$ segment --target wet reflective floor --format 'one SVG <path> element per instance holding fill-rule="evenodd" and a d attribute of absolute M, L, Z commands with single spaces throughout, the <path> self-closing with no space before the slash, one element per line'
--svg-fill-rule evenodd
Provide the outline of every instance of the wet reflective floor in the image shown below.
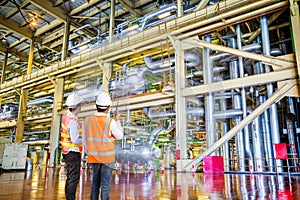
<path fill-rule="evenodd" d="M 167 170 L 166 171 L 134 172 L 118 171 L 113 174 L 111 185 L 111 199 L 114 200 L 167 200 L 171 199 L 178 200 L 196 200 L 214 199 L 218 200 L 229 199 L 262 199 L 295 200 L 300 199 L 300 176 L 288 176 L 253 174 L 218 174 L 188 173 L 176 173 L 175 171 Z M 29 171 L 6 171 L 0 174 L 0 199 L 6 200 L 21 199 L 65 199 L 64 194 L 64 188 L 66 176 L 64 167 L 56 168 L 39 167 Z M 77 190 L 77 199 L 90 199 L 90 192 L 92 175 L 90 170 L 84 169 Z"/>

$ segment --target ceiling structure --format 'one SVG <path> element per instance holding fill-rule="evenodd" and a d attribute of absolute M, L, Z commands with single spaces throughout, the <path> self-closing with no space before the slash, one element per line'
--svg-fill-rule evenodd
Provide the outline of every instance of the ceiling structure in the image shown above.
<path fill-rule="evenodd" d="M 110 1 L 96 0 L 45 0 L 41 1 L 37 0 L 5 0 L 0 2 L 0 52 L 1 50 L 0 60 L 3 64 L 5 53 L 8 52 L 7 70 L 5 76 L 6 81 L 18 75 L 26 73 L 28 57 L 29 53 L 31 40 L 35 40 L 35 46 L 34 61 L 33 65 L 35 69 L 39 69 L 49 65 L 56 60 L 60 60 L 60 53 L 62 50 L 62 45 L 65 23 L 70 19 L 70 39 L 74 39 L 79 34 L 74 34 L 74 30 L 83 27 L 81 30 L 89 37 L 97 37 L 98 31 L 104 34 L 108 29 L 110 10 Z M 159 3 L 148 0 L 140 1 L 134 3 L 126 0 L 122 0 L 116 2 L 115 11 L 115 15 L 116 25 L 121 22 L 131 19 L 135 17 L 139 17 L 159 5 Z"/>
<path fill-rule="evenodd" d="M 103 0 L 4 0 L 0 2 L 0 58 L 1 84 L 10 81 L 27 73 L 31 42 L 34 41 L 34 52 L 32 68 L 32 72 L 42 69 L 57 63 L 63 60 L 62 56 L 65 27 L 69 22 L 69 41 L 67 45 L 67 57 L 77 56 L 72 45 L 76 45 L 84 39 L 91 43 L 96 43 L 109 35 L 108 34 L 110 24 L 111 6 L 111 1 Z M 115 5 L 115 32 L 118 25 L 126 22 L 136 22 L 147 14 L 157 10 L 163 6 L 176 5 L 176 2 L 169 0 L 159 0 L 161 1 L 147 0 L 136 1 L 130 0 L 116 0 Z M 94 66 L 90 71 L 65 76 L 65 90 L 70 90 L 76 86 L 74 79 L 88 79 L 93 82 L 98 81 L 98 77 L 102 77 L 101 71 L 98 66 Z M 49 77 L 49 81 L 42 84 L 32 84 L 28 94 L 28 101 L 37 99 L 48 95 L 53 96 L 54 90 L 54 85 Z M 47 108 L 41 111 L 33 110 L 41 116 L 45 114 L 45 118 L 37 120 L 35 117 L 27 116 L 27 120 L 26 124 L 36 128 L 48 129 L 50 125 L 49 120 L 51 120 L 51 108 Z M 7 94 L 2 94 L 1 99 L 1 105 L 12 103 L 19 104 L 20 90 L 16 89 Z M 192 0 L 190 1 L 183 1 L 185 11 L 190 8 L 194 9 L 202 0 Z M 213 4 L 219 0 L 213 0 L 209 1 L 205 0 L 206 3 Z M 31 115 L 31 109 L 41 109 L 34 106 L 28 110 Z M 14 131 L 5 128 L 5 132 L 10 131 Z M 142 61 L 136 61 L 137 64 Z M 85 82 L 86 85 L 91 84 Z M 5 69 L 2 67 L 6 65 Z"/>
<path fill-rule="evenodd" d="M 69 38 L 69 42 L 67 46 L 67 57 L 73 56 L 74 52 L 73 46 L 79 43 L 84 39 L 90 43 L 99 41 L 108 34 L 111 8 L 111 1 L 101 0 L 7 0 L 3 0 L 0 4 L 0 71 L 2 72 L 1 83 L 11 80 L 15 77 L 26 74 L 31 41 L 34 41 L 34 54 L 32 72 L 50 65 L 62 60 L 63 37 L 65 33 L 65 24 L 70 23 Z M 176 4 L 172 1 L 166 0 L 157 1 L 151 0 L 134 1 L 128 0 L 117 0 L 115 6 L 115 28 L 122 23 L 133 21 L 165 5 Z M 183 1 L 185 8 L 193 8 L 201 1 L 197 0 Z M 6 60 L 6 66 L 5 70 L 1 69 Z M 7 101 L 12 103 L 18 99 Z M 205 2 L 214 3 L 217 1 L 207 1 Z"/>

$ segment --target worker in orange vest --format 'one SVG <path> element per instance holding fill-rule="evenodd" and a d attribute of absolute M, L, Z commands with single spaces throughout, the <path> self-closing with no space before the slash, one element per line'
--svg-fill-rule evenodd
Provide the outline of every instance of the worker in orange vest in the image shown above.
<path fill-rule="evenodd" d="M 65 187 L 65 192 L 66 200 L 75 200 L 76 191 L 80 176 L 80 170 L 82 147 L 82 126 L 78 119 L 77 115 L 79 114 L 81 110 L 82 100 L 77 94 L 73 93 L 67 97 L 66 104 L 68 108 L 68 112 L 64 114 L 62 118 L 61 137 L 62 152 L 63 158 L 66 164 L 67 176 Z"/>
<path fill-rule="evenodd" d="M 115 150 L 114 143 L 115 139 L 121 139 L 123 136 L 123 130 L 120 121 L 120 115 L 117 109 L 116 112 L 115 110 L 113 119 L 110 118 L 110 109 L 112 102 L 110 97 L 108 93 L 102 92 L 97 97 L 96 104 L 97 112 L 93 115 L 89 116 L 85 121 L 85 134 L 83 138 L 88 157 L 88 161 L 92 167 L 93 175 L 91 193 L 91 200 L 98 200 L 99 198 L 100 188 L 101 190 L 101 200 L 109 200 L 110 190 L 110 183 L 112 176 L 112 172 L 115 167 Z"/>

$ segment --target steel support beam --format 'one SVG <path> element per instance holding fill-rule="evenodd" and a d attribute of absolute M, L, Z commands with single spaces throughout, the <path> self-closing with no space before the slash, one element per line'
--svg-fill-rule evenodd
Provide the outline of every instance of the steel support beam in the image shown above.
<path fill-rule="evenodd" d="M 296 66 L 296 64 L 292 62 L 290 62 L 283 60 L 277 59 L 276 57 L 270 56 L 266 56 L 249 52 L 236 49 L 219 45 L 208 43 L 204 41 L 198 40 L 196 37 L 194 40 L 190 40 L 191 43 L 197 43 L 199 46 L 228 53 L 238 56 L 244 57 L 245 58 L 249 58 L 258 61 L 262 62 L 264 64 L 271 65 L 274 69 L 274 70 L 278 69 L 291 68 Z"/>
<path fill-rule="evenodd" d="M 210 92 L 218 92 L 225 91 L 237 88 L 248 87 L 275 82 L 291 79 L 297 78 L 298 74 L 296 69 L 287 69 L 285 70 L 276 72 L 272 72 L 261 74 L 253 75 L 246 77 L 231 80 L 227 80 L 220 82 L 215 82 L 210 84 L 186 88 L 182 91 L 182 95 L 184 96 L 197 95 L 204 94 Z"/>
<path fill-rule="evenodd" d="M 202 9 L 208 4 L 209 0 L 204 0 L 200 1 L 200 2 L 196 8 L 195 7 L 195 11 Z"/>
<path fill-rule="evenodd" d="M 64 22 L 67 20 L 67 15 L 66 15 L 64 10 L 59 7 L 54 7 L 51 1 L 44 1 L 36 0 L 32 0 L 29 2 L 33 4 L 37 7 L 42 10 L 48 11 L 46 12 L 50 14 L 60 20 Z"/>
<path fill-rule="evenodd" d="M 119 0 L 119 1 L 124 7 L 126 9 L 135 17 L 141 17 L 141 13 L 142 14 L 140 10 L 132 8 L 134 7 L 132 2 L 128 0 Z"/>
<path fill-rule="evenodd" d="M 112 63 L 104 63 L 100 60 L 97 60 L 97 62 L 100 68 L 102 69 L 103 73 L 103 74 L 102 91 L 104 92 L 108 92 L 109 90 L 108 85 L 109 87 L 109 82 L 111 78 L 112 68 L 113 67 Z"/>
<path fill-rule="evenodd" d="M 22 88 L 19 104 L 19 108 L 18 112 L 17 125 L 15 141 L 17 143 L 22 143 L 22 140 L 24 132 L 24 119 L 26 115 L 26 107 L 28 94 L 28 90 L 24 89 L 24 91 Z"/>
<path fill-rule="evenodd" d="M 3 66 L 2 67 L 1 79 L 1 83 L 2 85 L 5 81 L 5 77 L 7 66 L 8 55 L 8 51 L 6 51 L 4 58 Z"/>
<path fill-rule="evenodd" d="M 31 40 L 33 38 L 34 34 L 33 32 L 30 28 L 26 27 L 20 27 L 18 23 L 10 19 L 5 19 L 5 16 L 4 16 L 0 14 L 0 22 L 1 26 L 3 26 L 8 29 L 19 34 L 20 35 L 26 38 Z"/>

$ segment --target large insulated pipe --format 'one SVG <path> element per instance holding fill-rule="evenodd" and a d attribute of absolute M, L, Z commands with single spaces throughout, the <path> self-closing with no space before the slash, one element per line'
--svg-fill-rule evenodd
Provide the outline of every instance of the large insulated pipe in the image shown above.
<path fill-rule="evenodd" d="M 173 10 L 177 10 L 177 6 L 176 4 L 172 4 L 170 5 L 164 5 L 159 9 L 158 9 L 155 11 L 151 13 L 149 13 L 143 16 L 141 24 L 141 30 L 144 30 L 147 22 L 153 18 L 165 13 L 170 12 Z"/>
<path fill-rule="evenodd" d="M 270 127 L 270 123 L 269 118 L 270 120 L 269 113 L 267 110 L 263 112 L 262 119 L 262 125 L 264 136 L 265 144 L 264 142 L 266 155 L 266 160 L 268 168 L 268 169 L 270 172 L 274 172 L 275 170 L 275 169 L 273 161 L 273 154 L 272 141 Z M 266 101 L 266 96 L 260 96 L 260 101 L 261 103 L 265 101 Z"/>
<path fill-rule="evenodd" d="M 227 110 L 216 111 L 213 113 L 213 117 L 216 119 L 226 119 L 235 117 L 240 116 L 243 114 L 241 110 L 237 109 L 229 109 Z M 175 116 L 177 114 L 173 111 L 159 112 L 153 112 L 152 113 L 151 108 L 147 107 L 148 108 L 144 108 L 144 112 L 149 119 L 162 118 L 167 118 Z M 196 108 L 189 107 L 191 108 L 187 108 L 187 114 L 190 115 L 200 116 L 204 116 L 204 109 L 200 107 L 201 108 L 195 107 Z"/>
<path fill-rule="evenodd" d="M 263 152 L 264 148 L 262 144 L 263 142 L 262 134 L 265 133 L 264 135 L 266 135 L 267 129 L 263 127 L 267 127 L 268 123 L 268 116 L 264 115 L 269 113 L 265 110 L 261 118 L 257 117 L 253 122 L 252 124 L 252 128 L 253 152 L 255 160 L 255 170 L 262 172 L 266 168 L 262 168 L 262 164 L 264 164 L 262 161 Z M 254 65 L 253 69 L 253 73 L 256 74 L 260 74 L 264 72 L 264 69 L 261 62 L 256 62 Z M 258 104 L 259 105 L 263 103 L 263 102 L 260 95 L 259 97 L 259 92 L 255 89 L 253 92 L 253 98 L 255 98 L 259 99 Z M 265 147 L 266 149 L 266 143 L 265 145 L 264 143 Z M 267 124 L 262 124 L 262 123 L 266 123 Z"/>
<path fill-rule="evenodd" d="M 40 99 L 31 100 L 27 102 L 27 106 L 31 106 L 44 103 L 53 103 L 54 99 L 53 96 L 45 96 L 47 97 L 38 98 Z"/>
<path fill-rule="evenodd" d="M 167 66 L 163 66 L 163 64 L 169 63 L 169 62 L 168 58 L 166 58 L 162 61 L 161 59 L 157 61 L 153 61 L 149 56 L 145 56 L 144 59 L 146 65 L 149 69 L 154 70 L 159 69 L 165 67 L 169 67 Z M 187 67 L 194 67 L 199 66 L 200 62 L 200 56 L 194 53 L 186 53 L 184 54 L 185 58 L 185 62 Z M 170 59 L 170 63 L 172 64 L 175 62 L 175 58 L 173 55 Z"/>
<path fill-rule="evenodd" d="M 253 146 L 255 167 L 255 171 L 259 172 L 263 172 L 265 167 L 265 165 L 263 159 L 263 152 L 262 141 L 263 143 L 262 134 L 262 126 L 260 118 L 260 116 L 259 116 L 253 120 L 252 125 L 252 130 Z"/>
<path fill-rule="evenodd" d="M 245 153 L 245 157 L 249 159 L 248 161 L 248 165 L 250 172 L 251 170 L 252 172 L 254 163 L 253 162 L 253 155 L 252 155 L 250 142 L 245 142 L 245 148 L 244 147 Z M 245 119 L 247 115 L 247 106 L 246 91 L 244 87 L 242 88 L 241 89 L 241 99 L 242 103 L 243 119 Z M 237 36 L 237 46 L 239 50 L 242 50 L 243 49 L 242 44 L 242 37 L 240 25 L 239 23 L 236 28 Z M 238 58 L 239 64 L 239 72 L 240 78 L 244 77 L 244 69 L 243 58 L 241 57 Z M 244 136 L 245 141 L 250 141 L 249 125 L 247 125 L 244 129 L 243 128 Z"/>
<path fill-rule="evenodd" d="M 165 130 L 165 128 L 161 126 L 158 126 L 160 127 L 156 127 L 151 133 L 151 136 L 149 138 L 147 143 L 151 146 L 152 145 L 153 145 L 156 139 L 159 134 L 160 133 Z"/>
<path fill-rule="evenodd" d="M 206 136 L 207 148 L 211 147 L 216 141 L 216 121 L 213 116 L 214 108 L 215 104 L 213 103 L 215 102 L 213 93 L 207 93 L 205 96 L 205 118 L 206 132 Z M 211 50 L 208 48 L 204 48 L 203 54 L 204 62 L 204 68 L 203 66 L 204 72 L 204 84 L 209 84 L 213 83 L 213 69 L 212 64 L 210 60 L 210 54 Z M 211 41 L 211 37 L 212 36 L 209 35 L 205 36 L 205 41 L 210 43 Z M 217 155 L 217 153 L 213 151 L 212 155 Z"/>
<path fill-rule="evenodd" d="M 287 101 L 289 112 L 297 116 L 297 99 L 296 99 L 292 97 L 288 97 L 287 100 Z M 298 157 L 300 156 L 300 135 L 298 131 L 297 130 L 298 126 L 299 128 L 298 122 L 299 124 L 299 120 L 296 120 L 295 124 L 296 134 L 297 132 L 296 137 L 296 146 Z M 299 98 L 298 99 L 299 101 Z"/>
<path fill-rule="evenodd" d="M 288 97 L 287 100 L 289 112 L 295 114 L 296 116 L 296 108 L 295 110 L 296 106 L 295 103 L 297 102 L 295 102 L 293 97 Z"/>
<path fill-rule="evenodd" d="M 213 71 L 214 75 L 215 73 L 219 73 L 223 72 L 227 70 L 227 67 L 223 66 L 215 66 L 217 67 L 213 67 Z M 186 74 L 186 78 L 191 78 L 195 76 L 203 76 L 203 73 L 205 72 L 201 71 L 197 71 L 193 72 Z"/>
<path fill-rule="evenodd" d="M 300 100 L 299 96 L 298 98 L 289 97 L 287 98 L 288 102 L 289 112 L 294 114 L 298 117 L 296 118 L 299 119 L 300 117 L 300 115 L 297 113 L 299 113 L 299 109 L 298 104 L 300 104 Z M 297 128 L 300 128 L 300 120 L 299 120 L 297 120 L 296 125 Z M 300 133 L 299 131 L 296 132 Z"/>
<path fill-rule="evenodd" d="M 109 43 L 113 42 L 115 21 L 115 6 L 116 2 L 115 0 L 111 0 L 110 10 L 110 14 L 109 29 Z"/>
<path fill-rule="evenodd" d="M 175 127 L 175 123 L 171 124 L 170 124 L 167 129 L 161 126 L 157 127 L 151 132 L 151 136 L 149 138 L 147 142 L 147 144 L 151 146 L 152 145 L 153 145 L 156 140 L 158 135 L 162 133 L 168 133 L 172 131 Z"/>
<path fill-rule="evenodd" d="M 226 110 L 216 111 L 213 113 L 213 117 L 217 120 L 218 119 L 225 119 L 232 118 L 241 117 L 243 113 L 242 110 L 238 109 L 230 109 Z"/>
<path fill-rule="evenodd" d="M 274 104 L 270 106 L 269 110 L 270 116 L 271 129 L 273 145 L 274 144 L 280 143 L 280 135 L 279 130 L 277 108 L 275 102 Z M 270 48 L 270 41 L 268 27 L 268 20 L 266 16 L 262 16 L 260 21 L 261 23 L 261 33 L 262 37 L 263 53 L 268 56 L 269 56 L 271 51 Z M 268 83 L 270 84 L 267 84 L 267 89 L 268 97 L 270 97 L 274 92 L 274 87 L 272 83 Z M 280 160 L 276 160 L 277 165 L 279 168 L 279 170 L 282 170 L 282 161 Z M 271 67 L 265 64 L 265 68 L 266 72 L 270 72 L 271 71 Z M 273 157 L 271 158 L 274 158 L 274 154 Z"/>
<path fill-rule="evenodd" d="M 270 182 L 267 182 L 267 177 L 265 176 L 258 176 L 257 175 L 255 183 L 256 181 L 257 193 L 257 198 L 259 199 L 263 199 L 267 196 L 269 192 L 268 193 L 269 187 L 266 185 Z"/>
<path fill-rule="evenodd" d="M 245 170 L 245 161 L 244 140 L 244 136 L 242 131 L 239 131 L 236 136 L 236 146 L 238 162 L 239 170 L 242 172 L 246 171 Z M 235 79 L 239 78 L 239 74 L 238 61 L 236 60 L 234 60 L 229 63 L 229 69 L 231 79 Z M 234 109 L 241 110 L 241 98 L 239 94 L 234 94 L 232 100 Z M 237 48 L 236 39 L 232 37 L 229 39 L 230 43 L 230 47 L 233 48 Z M 235 125 L 239 124 L 242 120 L 241 116 L 235 116 L 234 119 L 234 123 Z"/>
<path fill-rule="evenodd" d="M 298 159 L 299 152 L 297 152 L 297 136 L 295 124 L 296 120 L 296 116 L 294 114 L 290 113 L 289 112 L 286 116 L 286 123 L 288 136 L 289 144 L 289 149 L 292 160 L 292 165 L 296 171 L 297 173 L 298 169 Z"/>
<path fill-rule="evenodd" d="M 145 25 L 143 29 L 145 29 L 156 26 L 157 25 L 161 24 L 168 21 L 172 20 L 176 18 L 176 15 L 174 14 L 170 16 L 162 19 L 162 20 L 155 21 L 151 23 L 149 23 L 146 25 Z"/>
<path fill-rule="evenodd" d="M 230 171 L 232 162 L 230 150 L 230 145 L 228 140 L 227 142 L 225 142 L 223 147 L 224 151 L 224 171 Z M 227 94 L 223 92 L 219 95 L 223 97 L 224 98 L 220 98 L 220 111 L 223 112 L 227 110 L 227 100 L 226 96 Z M 225 118 L 222 119 L 224 119 L 222 125 L 222 131 L 223 135 L 227 133 L 229 129 L 229 120 Z M 213 113 L 216 114 L 216 111 Z"/>
<path fill-rule="evenodd" d="M 122 127 L 127 126 L 130 124 L 131 120 L 131 113 L 129 109 L 128 109 L 126 113 L 126 120 L 123 125 L 124 126 Z"/>
<path fill-rule="evenodd" d="M 160 119 L 164 118 L 175 117 L 176 114 L 175 111 L 158 112 L 152 112 L 151 108 L 148 107 L 143 109 L 144 111 L 144 112 L 149 119 L 162 118 Z M 204 116 L 204 110 L 205 109 L 196 107 L 194 108 L 187 108 L 187 114 L 195 115 L 200 116 Z"/>
<path fill-rule="evenodd" d="M 271 139 L 270 124 L 270 119 L 268 110 L 265 110 L 262 115 L 262 119 L 261 117 L 262 123 L 262 130 L 264 137 L 265 141 L 264 146 L 266 154 L 268 169 L 272 173 L 275 169 L 273 161 L 273 151 Z M 260 74 L 264 72 L 265 70 L 261 62 L 258 62 L 254 64 L 253 71 L 254 74 Z M 259 102 L 262 103 L 267 100 L 266 99 L 264 96 L 260 96 L 257 98 L 260 98 Z M 260 39 L 260 37 L 257 38 Z"/>
<path fill-rule="evenodd" d="M 261 48 L 261 44 L 257 43 L 253 43 L 255 44 L 250 44 L 246 46 L 241 47 L 241 50 L 246 51 L 251 51 L 260 50 Z M 231 54 L 223 52 L 220 53 L 216 54 L 215 54 L 211 56 L 210 57 L 211 60 L 218 60 L 222 59 L 231 55 Z"/>

